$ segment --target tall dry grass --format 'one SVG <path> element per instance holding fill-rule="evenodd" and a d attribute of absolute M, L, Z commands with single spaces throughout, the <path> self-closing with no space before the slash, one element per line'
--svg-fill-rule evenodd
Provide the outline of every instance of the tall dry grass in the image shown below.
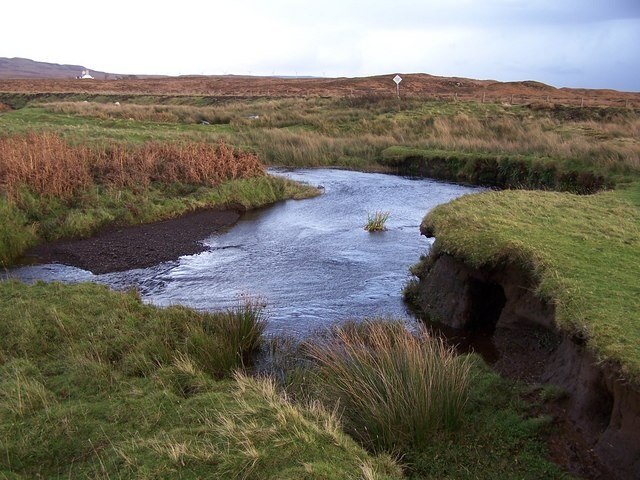
<path fill-rule="evenodd" d="M 457 356 L 452 347 L 447 347 L 442 339 L 431 336 L 425 328 L 420 328 L 414 335 L 399 321 L 369 320 L 360 324 L 350 323 L 335 328 L 324 341 L 313 342 L 308 345 L 309 356 L 319 365 L 319 371 L 312 381 L 325 398 L 340 405 L 347 428 L 360 440 L 374 449 L 396 450 L 429 442 L 436 431 L 454 428 L 460 423 L 468 394 L 470 363 L 468 357 Z"/>
<path fill-rule="evenodd" d="M 222 134 L 232 143 L 251 145 L 264 154 L 268 162 L 291 165 L 324 165 L 341 164 L 355 167 L 363 163 L 374 164 L 381 151 L 393 145 L 453 151 L 543 156 L 580 163 L 597 169 L 621 172 L 640 172 L 640 117 L 631 111 L 545 106 L 508 106 L 465 103 L 427 102 L 414 99 L 400 102 L 388 98 L 304 99 L 283 98 L 267 100 L 226 102 L 212 107 L 165 105 L 110 104 L 75 102 L 43 104 L 43 108 L 52 112 L 103 118 L 119 118 L 163 122 L 191 123 L 207 120 L 213 123 L 229 123 L 232 128 Z"/>
<path fill-rule="evenodd" d="M 265 168 L 256 155 L 237 151 L 223 143 L 215 145 L 205 143 L 189 142 L 170 144 L 149 143 L 135 147 L 116 144 L 91 147 L 70 145 L 57 135 L 46 133 L 32 133 L 22 136 L 0 137 L 0 189 L 9 199 L 16 200 L 22 188 L 26 187 L 35 193 L 68 200 L 95 185 L 136 188 L 145 187 L 154 182 L 165 184 L 181 183 L 208 186 L 214 186 L 227 180 L 265 175 Z"/>

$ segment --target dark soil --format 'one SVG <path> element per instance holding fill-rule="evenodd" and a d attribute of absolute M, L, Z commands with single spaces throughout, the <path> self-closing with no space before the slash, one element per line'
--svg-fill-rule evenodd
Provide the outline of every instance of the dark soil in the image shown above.
<path fill-rule="evenodd" d="M 90 238 L 78 240 L 63 240 L 41 245 L 31 249 L 25 255 L 25 259 L 30 262 L 45 263 L 59 263 L 76 267 L 98 274 L 148 267 L 167 261 L 174 260 L 181 256 L 194 254 L 207 250 L 202 241 L 211 234 L 233 225 L 241 214 L 233 210 L 204 210 L 185 215 L 179 218 L 138 226 L 107 229 Z"/>
<path fill-rule="evenodd" d="M 475 269 L 448 255 L 440 255 L 432 260 L 421 274 L 419 286 L 414 294 L 419 309 L 432 318 L 441 319 L 456 330 L 453 341 L 463 347 L 463 351 L 475 350 L 504 377 L 528 384 L 531 393 L 526 396 L 532 416 L 548 415 L 554 423 L 546 438 L 551 459 L 572 475 L 585 479 L 616 479 L 637 478 L 640 465 L 639 454 L 640 394 L 635 387 L 621 380 L 619 367 L 600 363 L 581 342 L 556 328 L 554 307 L 536 296 L 533 280 L 515 266 L 493 269 Z M 465 341 L 455 340 L 465 336 L 470 337 Z"/>
<path fill-rule="evenodd" d="M 548 330 L 530 325 L 519 329 L 503 328 L 496 329 L 492 339 L 496 349 L 500 352 L 497 361 L 491 364 L 495 370 L 504 377 L 527 383 L 532 389 L 524 398 L 531 409 L 531 417 L 546 415 L 553 419 L 553 427 L 546 439 L 550 459 L 569 473 L 585 480 L 617 478 L 598 458 L 584 433 L 576 423 L 571 420 L 569 399 L 565 392 L 558 388 L 558 395 L 545 398 L 541 395 L 545 372 L 550 357 L 558 347 L 561 338 L 551 335 Z"/>

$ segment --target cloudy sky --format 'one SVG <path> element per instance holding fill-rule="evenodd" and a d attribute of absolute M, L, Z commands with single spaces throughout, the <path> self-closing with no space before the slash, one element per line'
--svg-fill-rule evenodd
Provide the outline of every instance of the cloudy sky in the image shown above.
<path fill-rule="evenodd" d="M 609 88 L 640 92 L 640 0 L 295 0 L 189 0 L 166 2 L 139 0 L 112 0 L 105 2 L 58 0 L 23 0 L 3 3 L 0 27 L 0 57 L 24 57 L 47 62 L 79 64 L 98 70 L 117 73 L 178 74 L 227 74 L 345 76 L 423 72 L 438 75 L 504 80 L 538 80 L 557 86 Z"/>

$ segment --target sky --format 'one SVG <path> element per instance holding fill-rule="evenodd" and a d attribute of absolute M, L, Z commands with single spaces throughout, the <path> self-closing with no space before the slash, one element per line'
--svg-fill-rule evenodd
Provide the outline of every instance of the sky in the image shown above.
<path fill-rule="evenodd" d="M 95 70 L 124 74 L 216 74 L 349 77 L 402 73 L 423 73 L 505 81 L 537 80 L 559 87 L 611 88 L 628 91 L 640 91 L 640 0 L 315 0 L 283 0 L 181 1 L 113 0 L 102 2 L 59 0 L 23 0 L 3 3 L 0 27 L 0 57 L 23 57 L 40 61 L 82 65 Z"/>

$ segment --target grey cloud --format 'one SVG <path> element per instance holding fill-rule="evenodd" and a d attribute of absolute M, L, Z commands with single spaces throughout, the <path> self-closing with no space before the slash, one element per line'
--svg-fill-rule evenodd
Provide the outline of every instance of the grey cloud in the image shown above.
<path fill-rule="evenodd" d="M 482 2 L 467 0 L 453 0 L 446 2 L 434 0 L 422 1 L 410 0 L 358 1 L 343 1 L 327 0 L 310 5 L 306 2 L 299 2 L 291 0 L 278 0 L 262 7 L 265 14 L 275 10 L 286 12 L 288 17 L 306 25 L 331 24 L 351 24 L 354 28 L 365 27 L 391 28 L 400 27 L 405 28 L 461 26 L 489 26 L 551 24 L 576 24 L 640 18 L 640 0 L 585 1 L 577 0 L 540 0 L 536 1 L 510 0 L 486 0 Z"/>

